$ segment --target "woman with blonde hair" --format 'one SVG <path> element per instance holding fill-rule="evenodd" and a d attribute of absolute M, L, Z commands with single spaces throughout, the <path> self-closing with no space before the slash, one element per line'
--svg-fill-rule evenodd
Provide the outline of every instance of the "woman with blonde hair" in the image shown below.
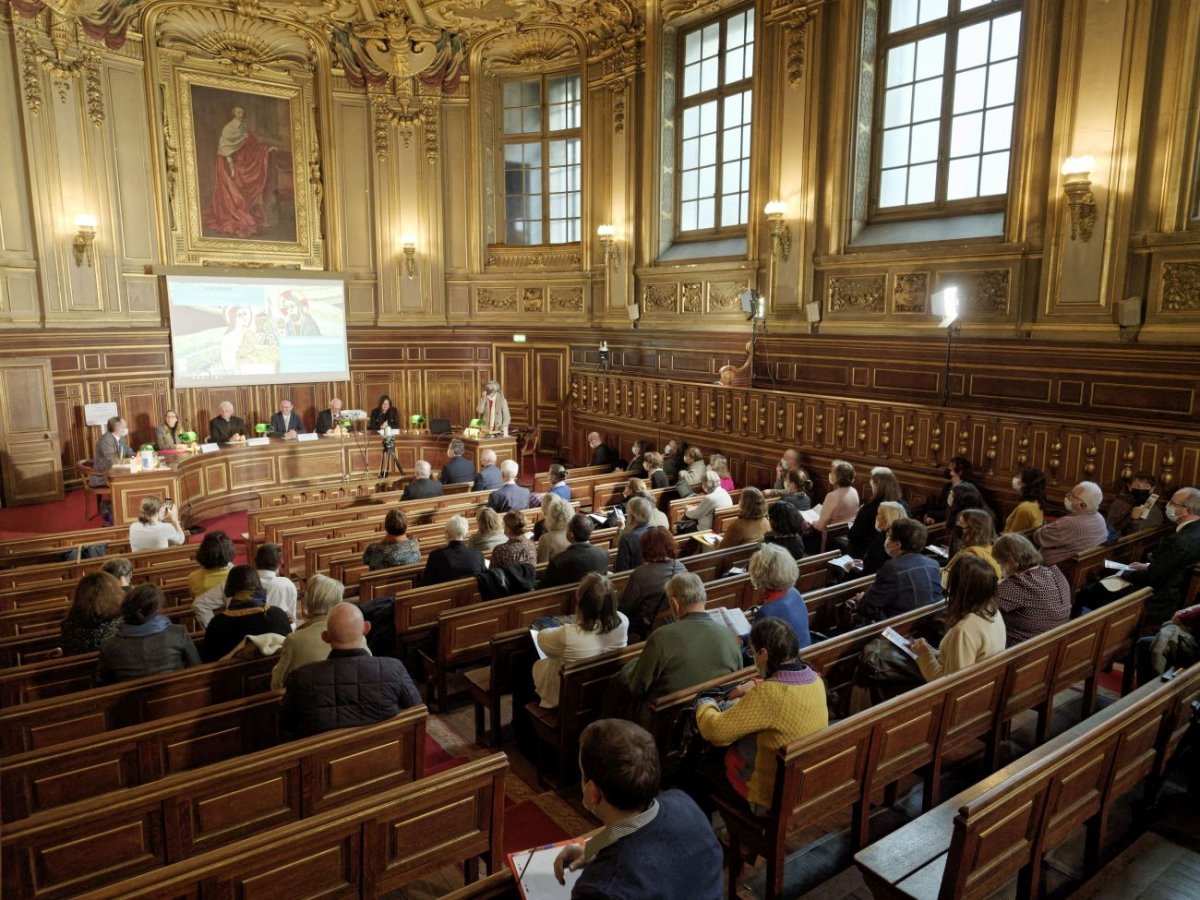
<path fill-rule="evenodd" d="M 861 575 L 873 575 L 891 558 L 886 551 L 886 535 L 892 524 L 908 515 L 906 509 L 900 502 L 884 501 L 878 507 L 874 524 L 875 534 L 873 541 L 869 543 L 862 556 Z"/>
<path fill-rule="evenodd" d="M 786 550 L 776 545 L 765 544 L 749 559 L 748 570 L 751 585 L 762 592 L 762 601 L 754 617 L 756 622 L 764 618 L 781 618 L 789 624 L 801 648 L 808 646 L 811 641 L 807 608 L 802 595 L 796 586 L 799 575 L 798 564 Z"/>
<path fill-rule="evenodd" d="M 998 609 L 996 596 L 998 580 L 995 572 L 985 559 L 974 556 L 965 556 L 950 575 L 947 602 L 948 628 L 936 651 L 921 637 L 912 643 L 919 668 L 927 682 L 944 675 L 951 674 L 1003 651 L 1006 645 L 1006 632 L 1004 620 Z"/>
<path fill-rule="evenodd" d="M 507 538 L 503 529 L 503 521 L 499 513 L 487 506 L 482 506 L 476 514 L 477 531 L 470 537 L 469 545 L 479 551 L 486 554 L 495 547 L 505 542 Z"/>
<path fill-rule="evenodd" d="M 570 545 L 570 541 L 567 535 L 567 527 L 573 514 L 573 509 L 569 503 L 556 495 L 543 495 L 542 501 L 543 531 L 537 542 L 537 562 L 547 562 Z"/>
<path fill-rule="evenodd" d="M 97 651 L 103 641 L 115 634 L 122 620 L 121 606 L 126 593 L 118 579 L 105 572 L 93 572 L 83 576 L 77 586 L 71 606 L 60 626 L 60 645 L 65 656 Z"/>
<path fill-rule="evenodd" d="M 993 519 L 989 511 L 982 509 L 967 509 L 958 514 L 956 522 L 961 534 L 958 551 L 951 559 L 942 574 L 943 586 L 948 585 L 950 574 L 961 559 L 971 556 L 980 558 L 991 566 L 997 578 L 1003 577 L 1002 569 L 993 556 L 992 549 L 996 539 L 993 524 Z"/>
<path fill-rule="evenodd" d="M 669 479 L 664 469 L 664 459 L 661 453 L 651 451 L 644 454 L 644 464 L 647 478 L 649 478 L 652 488 L 657 489 L 669 487 Z"/>
<path fill-rule="evenodd" d="M 727 525 L 722 533 L 720 545 L 723 549 L 753 543 L 760 543 L 771 528 L 767 515 L 768 503 L 761 490 L 754 487 L 748 487 L 743 490 L 739 503 L 739 510 L 737 518 Z"/>
<path fill-rule="evenodd" d="M 709 468 L 717 473 L 720 477 L 721 487 L 728 491 L 733 491 L 735 487 L 732 477 L 727 457 L 721 454 L 713 453 L 709 459 Z"/>

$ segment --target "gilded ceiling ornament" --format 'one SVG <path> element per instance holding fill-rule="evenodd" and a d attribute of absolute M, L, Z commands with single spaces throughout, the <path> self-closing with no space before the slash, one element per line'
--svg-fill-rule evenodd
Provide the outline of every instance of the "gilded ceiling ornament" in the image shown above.
<path fill-rule="evenodd" d="M 485 66 L 490 71 L 504 72 L 515 71 L 535 71 L 576 60 L 578 56 L 576 47 L 569 34 L 557 28 L 533 28 L 497 38 L 487 43 L 485 55 Z"/>
<path fill-rule="evenodd" d="M 282 23 L 267 19 L 242 17 L 225 10 L 179 5 L 164 13 L 157 25 L 157 42 L 160 47 L 182 51 L 194 57 L 221 61 L 237 75 L 246 76 L 259 69 L 272 68 L 288 71 L 311 72 L 315 66 L 313 49 L 302 34 Z"/>
<path fill-rule="evenodd" d="M 80 78 L 83 84 L 85 106 L 90 120 L 97 127 L 104 122 L 105 114 L 99 70 L 99 54 L 88 38 L 81 33 L 78 21 L 48 7 L 38 13 L 32 20 L 13 17 L 21 53 L 21 70 L 24 96 L 31 113 L 37 116 L 41 109 L 41 86 L 38 69 L 49 75 L 61 101 L 65 103 L 72 79 Z M 45 49 L 42 39 L 48 35 L 50 50 Z"/>

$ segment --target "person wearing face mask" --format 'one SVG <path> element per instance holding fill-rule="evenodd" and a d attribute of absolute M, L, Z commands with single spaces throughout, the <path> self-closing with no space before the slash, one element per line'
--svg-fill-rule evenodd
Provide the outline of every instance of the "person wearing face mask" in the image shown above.
<path fill-rule="evenodd" d="M 1156 478 L 1152 473 L 1141 471 L 1135 474 L 1130 482 L 1128 492 L 1118 495 L 1113 501 L 1107 516 L 1107 523 L 1112 537 L 1119 537 L 1163 526 L 1165 516 L 1163 506 L 1158 500 L 1148 506 L 1148 502 L 1156 487 Z"/>
<path fill-rule="evenodd" d="M 1149 563 L 1132 563 L 1132 570 L 1123 576 L 1135 589 L 1148 586 L 1153 589 L 1147 608 L 1145 624 L 1154 629 L 1168 620 L 1183 606 L 1192 569 L 1200 562 L 1200 488 L 1186 487 L 1178 490 L 1172 495 L 1166 507 L 1166 517 L 1176 530 L 1164 538 L 1155 551 Z"/>
<path fill-rule="evenodd" d="M 880 567 L 873 583 L 866 592 L 857 595 L 847 602 L 851 611 L 857 609 L 866 620 L 871 622 L 880 621 L 923 606 L 941 601 L 943 596 L 940 568 L 936 561 L 922 554 L 928 540 L 927 528 L 920 522 L 906 517 L 895 521 L 887 532 L 885 547 L 890 560 Z"/>
<path fill-rule="evenodd" d="M 931 525 L 946 521 L 954 521 L 948 517 L 951 506 L 951 491 L 958 485 L 965 482 L 970 483 L 973 477 L 973 466 L 970 460 L 961 456 L 951 457 L 949 464 L 943 471 L 943 475 L 947 482 L 937 500 L 928 506 L 923 520 L 926 525 Z"/>
<path fill-rule="evenodd" d="M 842 460 L 833 460 L 827 481 L 830 488 L 823 499 L 817 520 L 812 523 L 812 534 L 815 539 L 806 537 L 806 546 L 813 552 L 819 552 L 820 539 L 829 526 L 840 523 L 853 521 L 859 510 L 860 502 L 858 491 L 854 486 L 855 470 L 851 464 Z"/>
<path fill-rule="evenodd" d="M 1044 511 L 1047 505 L 1045 493 L 1045 475 L 1038 469 L 1026 466 L 1012 480 L 1012 487 L 1020 497 L 1020 501 L 1005 520 L 1004 532 L 1021 532 L 1039 528 L 1044 524 Z"/>
<path fill-rule="evenodd" d="M 89 485 L 93 487 L 105 487 L 108 483 L 107 473 L 116 463 L 133 456 L 133 452 L 127 440 L 128 429 L 124 419 L 119 416 L 109 417 L 106 426 L 106 430 L 97 443 L 93 461 L 94 472 L 89 479 Z M 112 519 L 112 511 L 111 498 L 100 496 L 98 506 L 100 515 L 111 525 Z"/>
<path fill-rule="evenodd" d="M 1006 646 L 1011 647 L 1069 621 L 1072 605 L 1070 585 L 1058 567 L 1043 565 L 1042 555 L 1025 536 L 1017 533 L 1005 533 L 998 538 L 992 548 L 992 555 L 1004 574 L 997 590 L 997 603 L 1006 625 Z"/>
<path fill-rule="evenodd" d="M 510 415 L 509 406 L 505 397 L 501 392 L 499 382 L 492 380 L 484 384 L 484 392 L 479 401 L 476 408 L 477 417 L 482 418 L 484 431 L 488 434 L 499 433 L 507 435 L 510 423 Z"/>
<path fill-rule="evenodd" d="M 664 446 L 662 468 L 670 484 L 675 482 L 683 465 L 683 454 L 687 447 L 683 441 L 671 440 Z"/>
<path fill-rule="evenodd" d="M 633 442 L 630 453 L 631 459 L 626 470 L 629 475 L 639 478 L 648 478 L 645 455 L 653 450 L 653 443 L 645 438 Z"/>
<path fill-rule="evenodd" d="M 1099 510 L 1103 497 L 1102 489 L 1093 482 L 1081 482 L 1071 489 L 1065 499 L 1064 504 L 1068 514 L 1034 531 L 1033 541 L 1041 550 L 1046 565 L 1055 565 L 1081 552 L 1103 544 L 1108 538 L 1108 527 Z"/>

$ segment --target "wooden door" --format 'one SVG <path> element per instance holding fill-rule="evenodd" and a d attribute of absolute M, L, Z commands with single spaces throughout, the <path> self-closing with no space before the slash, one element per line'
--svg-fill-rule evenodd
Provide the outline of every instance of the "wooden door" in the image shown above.
<path fill-rule="evenodd" d="M 494 351 L 497 378 L 509 404 L 513 427 L 536 427 L 540 429 L 539 448 L 555 450 L 560 447 L 564 432 L 565 400 L 568 389 L 567 378 L 568 347 L 564 346 L 495 344 Z"/>
<path fill-rule="evenodd" d="M 52 369 L 48 358 L 27 358 L 0 361 L 0 473 L 6 506 L 17 506 L 63 499 L 60 439 L 56 418 Z"/>

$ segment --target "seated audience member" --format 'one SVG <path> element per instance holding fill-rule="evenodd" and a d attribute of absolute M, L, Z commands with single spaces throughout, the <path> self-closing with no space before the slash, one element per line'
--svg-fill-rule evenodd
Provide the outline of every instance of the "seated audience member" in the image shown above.
<path fill-rule="evenodd" d="M 705 464 L 703 451 L 698 447 L 688 447 L 683 456 L 683 464 L 679 471 L 675 484 L 680 497 L 689 496 L 697 490 L 708 470 Z"/>
<path fill-rule="evenodd" d="M 715 471 L 707 471 L 696 487 L 697 491 L 702 495 L 699 503 L 687 508 L 683 514 L 686 518 L 695 521 L 699 531 L 711 530 L 713 521 L 713 515 L 718 509 L 732 508 L 733 502 L 728 492 L 720 486 L 720 477 Z"/>
<path fill-rule="evenodd" d="M 1136 646 L 1139 684 L 1145 684 L 1172 668 L 1185 668 L 1200 660 L 1200 605 L 1194 605 L 1175 612 L 1169 621 L 1163 624 L 1156 634 L 1140 638 Z"/>
<path fill-rule="evenodd" d="M 1045 476 L 1038 468 L 1025 467 L 1012 479 L 1012 487 L 1019 495 L 1021 499 L 1006 519 L 1004 527 L 1004 532 L 1021 532 L 1039 528 L 1044 524 L 1044 512 L 1047 507 L 1045 491 Z"/>
<path fill-rule="evenodd" d="M 485 449 L 480 452 L 480 468 L 473 481 L 472 491 L 484 491 L 493 490 L 501 487 L 504 482 L 500 471 L 496 464 L 496 454 L 494 450 Z"/>
<path fill-rule="evenodd" d="M 531 499 L 531 494 L 530 490 L 517 484 L 516 480 L 519 473 L 519 465 L 513 460 L 509 459 L 502 462 L 500 469 L 503 482 L 501 486 L 493 491 L 488 499 L 487 504 L 498 512 L 517 511 L 529 508 Z"/>
<path fill-rule="evenodd" d="M 709 469 L 717 472 L 720 477 L 720 486 L 729 492 L 733 491 L 735 487 L 729 466 L 727 457 L 721 454 L 714 454 L 710 455 L 708 466 Z"/>
<path fill-rule="evenodd" d="M 885 546 L 889 559 L 877 572 L 874 581 L 867 591 L 850 600 L 850 609 L 856 608 L 869 623 L 879 621 L 943 600 L 941 571 L 936 561 L 923 555 L 928 536 L 926 527 L 918 521 L 908 518 L 901 518 L 894 522 L 887 533 Z"/>
<path fill-rule="evenodd" d="M 761 816 L 767 813 L 772 804 L 776 770 L 776 754 L 779 748 L 828 726 L 829 716 L 824 683 L 820 676 L 801 661 L 800 652 L 802 646 L 786 620 L 778 618 L 756 619 L 749 637 L 749 648 L 759 677 L 739 686 L 727 698 L 737 701 L 723 710 L 715 699 L 703 697 L 696 709 L 696 723 L 701 736 L 714 745 L 727 747 L 724 768 L 731 788 L 747 802 L 752 813 Z"/>
<path fill-rule="evenodd" d="M 582 514 L 574 514 L 568 524 L 568 534 L 571 544 L 552 558 L 543 573 L 538 587 L 551 587 L 579 581 L 590 571 L 603 575 L 608 574 L 609 558 L 607 550 L 589 543 L 593 528 L 592 518 Z"/>
<path fill-rule="evenodd" d="M 1156 477 L 1151 473 L 1142 471 L 1135 474 L 1129 484 L 1128 492 L 1121 493 L 1113 500 L 1106 519 L 1111 535 L 1119 537 L 1162 526 L 1164 522 L 1164 506 L 1158 500 L 1149 505 L 1149 500 L 1156 487 Z"/>
<path fill-rule="evenodd" d="M 663 448 L 663 469 L 668 479 L 669 484 L 675 483 L 681 470 L 686 464 L 683 459 L 683 454 L 686 449 L 686 442 L 671 440 Z"/>
<path fill-rule="evenodd" d="M 295 583 L 287 576 L 281 575 L 279 571 L 283 561 L 283 549 L 280 545 L 272 543 L 264 543 L 256 549 L 254 564 L 265 593 L 267 605 L 284 611 L 292 623 L 296 622 L 297 598 L 297 589 Z"/>
<path fill-rule="evenodd" d="M 315 432 L 322 435 L 329 434 L 339 434 L 341 426 L 343 402 L 340 398 L 335 397 L 329 401 L 328 409 L 321 411 L 318 415 L 316 422 Z"/>
<path fill-rule="evenodd" d="M 785 450 L 775 468 L 775 480 L 768 495 L 782 496 L 786 488 L 787 476 L 789 471 L 798 467 L 799 461 L 799 454 L 797 450 L 790 448 Z"/>
<path fill-rule="evenodd" d="M 165 599 L 160 587 L 153 584 L 141 584 L 126 594 L 121 606 L 122 621 L 115 634 L 103 642 L 100 648 L 97 678 L 100 683 L 112 683 L 199 665 L 201 660 L 196 648 L 183 625 L 172 624 L 161 612 Z"/>
<path fill-rule="evenodd" d="M 537 541 L 537 562 L 546 562 L 568 547 L 570 542 L 567 535 L 567 527 L 574 511 L 569 503 L 556 494 L 546 494 L 542 498 L 543 530 Z"/>
<path fill-rule="evenodd" d="M 811 526 L 819 534 L 823 534 L 831 525 L 853 521 L 859 509 L 859 494 L 854 486 L 855 470 L 851 464 L 843 460 L 834 460 L 828 479 L 831 490 L 827 492 L 822 502 L 818 518 Z"/>
<path fill-rule="evenodd" d="M 1005 620 L 1007 646 L 1013 646 L 1065 623 L 1069 620 L 1072 607 L 1072 598 L 1069 583 L 1057 566 L 1043 566 L 1041 555 L 1026 537 L 1018 533 L 1005 533 L 996 540 L 992 552 L 1003 573 L 997 591 L 997 605 Z"/>
<path fill-rule="evenodd" d="M 924 678 L 928 681 L 953 673 L 986 659 L 1004 650 L 1006 645 L 1005 621 L 998 610 L 996 598 L 997 578 L 993 569 L 985 560 L 975 557 L 962 558 L 951 574 L 947 596 L 947 630 L 936 651 L 921 637 L 913 642 L 913 649 L 917 654 L 917 663 Z"/>
<path fill-rule="evenodd" d="M 125 590 L 117 579 L 108 573 L 102 571 L 85 574 L 80 580 L 75 590 L 72 603 L 60 626 L 60 646 L 65 656 L 94 652 L 99 649 L 103 641 L 115 634 L 122 620 L 122 605 L 125 595 Z"/>
<path fill-rule="evenodd" d="M 592 452 L 590 466 L 600 466 L 604 465 L 615 466 L 618 461 L 618 455 L 616 451 L 602 442 L 601 437 L 598 432 L 590 432 L 587 437 L 587 443 Z"/>
<path fill-rule="evenodd" d="M 419 460 L 414 465 L 414 479 L 405 486 L 401 500 L 427 499 L 442 496 L 444 489 L 441 483 L 431 478 L 431 464 L 424 460 Z"/>
<path fill-rule="evenodd" d="M 303 601 L 303 607 L 306 618 L 305 622 L 285 638 L 278 660 L 271 673 L 271 689 L 276 690 L 283 687 L 287 677 L 291 672 L 310 663 L 321 661 L 329 656 L 330 646 L 322 637 L 329 612 L 342 601 L 345 589 L 341 582 L 323 575 L 317 574 L 308 578 Z M 361 636 L 359 647 L 367 649 L 366 638 Z"/>
<path fill-rule="evenodd" d="M 636 640 L 644 640 L 653 629 L 656 615 L 666 606 L 665 586 L 671 578 L 686 571 L 685 567 L 678 560 L 678 546 L 666 527 L 650 526 L 639 537 L 639 547 L 642 563 L 632 570 L 621 596 L 620 608 L 629 620 L 631 637 Z"/>
<path fill-rule="evenodd" d="M 180 524 L 177 508 L 172 504 L 165 504 L 159 496 L 153 495 L 142 498 L 138 520 L 129 526 L 129 540 L 131 552 L 165 549 L 170 545 L 177 545 L 186 542 L 186 536 Z"/>
<path fill-rule="evenodd" d="M 444 485 L 472 482 L 476 476 L 476 472 L 474 464 L 464 456 L 465 446 L 462 440 L 454 437 L 450 442 L 447 451 L 447 461 L 442 467 L 438 480 Z"/>
<path fill-rule="evenodd" d="M 232 541 L 224 531 L 213 531 L 205 534 L 199 546 L 195 558 L 200 567 L 191 571 L 188 576 L 188 584 L 193 599 L 197 598 L 213 587 L 223 586 L 236 554 L 235 548 Z"/>
<path fill-rule="evenodd" d="M 903 499 L 901 487 L 897 478 L 890 468 L 880 466 L 872 469 L 869 481 L 870 499 L 861 505 L 848 532 L 848 552 L 853 558 L 862 559 L 878 535 L 876 527 L 878 509 L 883 502 L 891 502 L 900 504 L 904 511 L 905 516 L 909 515 L 908 507 Z"/>
<path fill-rule="evenodd" d="M 482 553 L 465 543 L 469 527 L 468 519 L 456 514 L 446 522 L 444 530 L 447 541 L 446 546 L 433 550 L 429 556 L 422 577 L 422 584 L 427 586 L 461 578 L 472 577 L 485 571 L 485 561 Z"/>
<path fill-rule="evenodd" d="M 652 489 L 660 489 L 668 487 L 670 482 L 664 467 L 664 460 L 662 454 L 655 452 L 649 452 L 644 455 L 645 477 L 649 482 Z"/>
<path fill-rule="evenodd" d="M 536 566 L 537 560 L 537 551 L 535 543 L 526 537 L 527 529 L 525 518 L 518 512 L 510 511 L 504 514 L 503 520 L 506 542 L 498 545 L 491 551 L 491 567 L 509 567 L 521 564 Z"/>
<path fill-rule="evenodd" d="M 629 500 L 636 498 L 644 499 L 650 506 L 650 517 L 647 524 L 652 527 L 661 527 L 669 529 L 670 525 L 667 514 L 657 507 L 657 499 L 648 490 L 638 490 L 630 496 Z M 620 533 L 623 537 L 631 528 L 630 522 L 626 521 Z"/>
<path fill-rule="evenodd" d="M 622 532 L 619 542 L 617 555 L 614 566 L 614 572 L 622 572 L 641 564 L 640 538 L 650 526 L 650 521 L 654 508 L 647 499 L 635 496 L 627 503 L 628 515 L 628 527 Z"/>
<path fill-rule="evenodd" d="M 953 456 L 943 473 L 947 483 L 942 492 L 936 500 L 927 507 L 924 522 L 927 526 L 942 522 L 953 523 L 953 518 L 949 513 L 952 503 L 951 492 L 953 488 L 963 483 L 970 483 L 973 478 L 973 466 L 970 460 L 962 456 Z"/>
<path fill-rule="evenodd" d="M 1099 510 L 1103 497 L 1102 489 L 1094 482 L 1082 482 L 1071 489 L 1065 499 L 1067 515 L 1043 526 L 1033 533 L 1033 541 L 1041 550 L 1046 565 L 1055 565 L 1083 551 L 1102 545 L 1108 538 L 1108 527 Z"/>
<path fill-rule="evenodd" d="M 798 564 L 783 548 L 771 545 L 764 545 L 751 556 L 748 567 L 749 578 L 753 587 L 762 591 L 761 603 L 754 617 L 756 623 L 764 618 L 780 618 L 787 622 L 800 648 L 808 647 L 811 642 L 807 609 L 802 595 L 796 585 L 799 575 Z"/>
<path fill-rule="evenodd" d="M 617 609 L 616 597 L 612 582 L 605 576 L 589 572 L 581 581 L 576 594 L 576 611 L 573 623 L 538 631 L 537 644 L 545 656 L 533 664 L 533 677 L 541 708 L 556 708 L 559 702 L 560 674 L 565 663 L 591 658 L 609 650 L 625 647 L 627 643 L 629 622 L 626 616 Z"/>
<path fill-rule="evenodd" d="M 748 487 L 743 489 L 740 499 L 738 516 L 727 523 L 721 536 L 721 549 L 761 542 L 771 527 L 767 515 L 767 502 L 762 492 L 758 488 Z"/>
<path fill-rule="evenodd" d="M 284 731 L 298 737 L 316 734 L 339 728 L 362 726 L 385 720 L 421 702 L 420 696 L 403 664 L 397 658 L 372 656 L 363 644 L 370 627 L 356 603 L 336 603 L 327 615 L 321 637 L 330 647 L 328 657 L 294 669 L 286 678 L 279 723 Z"/>
<path fill-rule="evenodd" d="M 967 556 L 974 556 L 984 560 L 991 566 L 998 577 L 1002 577 L 1001 568 L 992 555 L 992 547 L 996 539 L 993 527 L 993 521 L 989 512 L 982 509 L 968 509 L 960 513 L 956 521 L 956 526 L 960 534 L 957 553 L 951 558 L 943 572 L 943 585 L 947 585 L 950 574 L 959 561 Z"/>
<path fill-rule="evenodd" d="M 235 648 L 245 637 L 266 634 L 275 634 L 285 637 L 291 633 L 291 624 L 284 610 L 267 606 L 265 593 L 254 565 L 239 565 L 230 569 L 224 588 L 226 607 L 213 615 L 206 628 L 202 656 L 206 662 L 219 660 Z"/>
<path fill-rule="evenodd" d="M 173 410 L 169 410 L 165 413 L 163 422 L 155 427 L 155 445 L 158 450 L 173 450 L 182 443 L 179 439 L 179 435 L 188 431 L 179 424 L 178 414 Z"/>
<path fill-rule="evenodd" d="M 383 393 L 379 398 L 377 405 L 370 412 L 368 423 L 368 431 L 379 432 L 385 425 L 391 429 L 395 430 L 399 429 L 399 419 L 398 410 L 393 406 L 390 396 Z"/>
<path fill-rule="evenodd" d="M 780 501 L 792 506 L 800 512 L 810 509 L 812 505 L 811 494 L 813 484 L 806 470 L 798 467 L 794 467 L 786 473 Z"/>
<path fill-rule="evenodd" d="M 228 401 L 222 401 L 218 407 L 218 415 L 210 420 L 209 427 L 209 439 L 215 443 L 236 443 L 245 441 L 247 437 L 247 432 L 244 420 L 234 415 L 234 405 Z"/>
<path fill-rule="evenodd" d="M 556 463 L 549 466 L 548 473 L 551 486 L 547 493 L 552 494 L 570 503 L 571 497 L 571 489 L 567 483 L 567 470 L 563 465 Z M 545 499 L 543 496 L 543 504 Z"/>
<path fill-rule="evenodd" d="M 290 399 L 282 399 L 279 404 L 278 411 L 271 416 L 269 427 L 272 434 L 287 438 L 293 438 L 306 432 L 300 418 L 294 411 L 294 405 Z"/>
<path fill-rule="evenodd" d="M 1192 570 L 1200 561 L 1200 488 L 1186 487 L 1175 491 L 1166 507 L 1166 517 L 1176 530 L 1163 539 L 1148 563 L 1132 563 L 1132 570 L 1123 576 L 1135 588 L 1150 587 L 1154 590 L 1148 602 L 1145 623 L 1153 628 L 1167 621 L 1183 606 Z"/>
<path fill-rule="evenodd" d="M 648 476 L 648 471 L 646 467 L 645 454 L 653 450 L 653 445 L 649 440 L 639 439 L 633 442 L 630 453 L 631 459 L 626 469 L 627 473 L 634 477 L 644 478 Z"/>
<path fill-rule="evenodd" d="M 362 561 L 372 571 L 399 566 L 417 564 L 421 557 L 418 539 L 407 537 L 407 516 L 402 509 L 394 509 L 389 511 L 384 521 L 386 536 L 383 541 L 369 545 L 364 551 Z"/>
<path fill-rule="evenodd" d="M 659 794 L 660 767 L 658 750 L 651 735 L 635 724 L 617 719 L 603 719 L 590 723 L 581 733 L 579 758 L 584 804 L 604 825 L 584 845 L 570 844 L 564 847 L 553 864 L 560 884 L 565 871 L 583 869 L 571 892 L 572 898 L 636 898 L 640 900 L 720 900 L 723 893 L 723 853 L 709 820 L 686 794 L 676 789 Z"/>
<path fill-rule="evenodd" d="M 123 589 L 128 589 L 132 584 L 132 564 L 129 560 L 122 558 L 107 559 L 101 567 L 101 571 L 105 572 L 116 578 L 120 583 Z"/>
<path fill-rule="evenodd" d="M 954 487 L 949 495 L 950 505 L 946 518 L 947 536 L 946 544 L 952 557 L 962 548 L 962 531 L 958 523 L 963 512 L 969 509 L 985 510 L 989 516 L 993 515 L 976 486 L 968 482 L 962 482 Z"/>
<path fill-rule="evenodd" d="M 763 536 L 763 543 L 782 547 L 796 560 L 802 559 L 805 554 L 803 538 L 803 520 L 799 511 L 792 505 L 781 500 L 770 506 L 767 515 L 771 530 Z"/>
<path fill-rule="evenodd" d="M 861 563 L 854 577 L 874 575 L 890 558 L 886 549 L 887 533 L 893 523 L 908 516 L 905 508 L 900 502 L 886 501 L 880 504 L 876 515 L 874 540 L 868 544 L 861 558 Z"/>
<path fill-rule="evenodd" d="M 484 506 L 476 512 L 476 532 L 470 536 L 469 545 L 482 553 L 487 554 L 493 549 L 507 540 L 503 526 L 503 517 L 490 507 Z"/>
<path fill-rule="evenodd" d="M 666 587 L 666 594 L 676 620 L 654 630 L 647 640 L 643 652 L 623 668 L 614 687 L 619 691 L 623 686 L 643 715 L 648 711 L 650 702 L 657 698 L 735 671 L 743 665 L 740 643 L 731 630 L 713 619 L 705 610 L 706 592 L 700 577 L 694 573 L 686 572 L 672 577 Z"/>

